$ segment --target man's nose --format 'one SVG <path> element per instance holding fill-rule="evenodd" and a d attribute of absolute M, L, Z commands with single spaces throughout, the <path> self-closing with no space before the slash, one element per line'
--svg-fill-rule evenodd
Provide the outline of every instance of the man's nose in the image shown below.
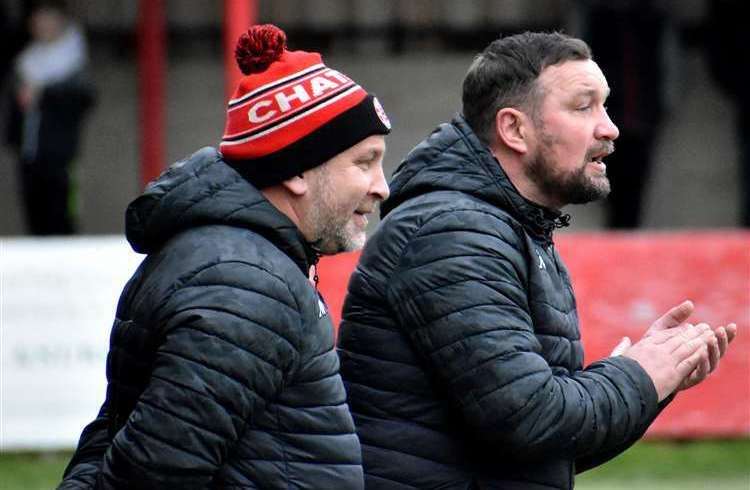
<path fill-rule="evenodd" d="M 383 168 L 381 163 L 374 169 L 370 191 L 370 194 L 383 201 L 389 197 L 390 193 L 389 187 L 385 177 Z"/>
<path fill-rule="evenodd" d="M 612 141 L 619 137 L 619 130 L 610 117 L 605 111 L 602 119 L 599 123 L 596 128 L 596 132 L 595 137 L 598 139 L 604 139 Z"/>

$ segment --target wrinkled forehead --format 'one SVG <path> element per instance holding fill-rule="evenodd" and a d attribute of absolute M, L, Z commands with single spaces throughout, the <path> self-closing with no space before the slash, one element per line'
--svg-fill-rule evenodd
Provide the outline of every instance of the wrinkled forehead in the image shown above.
<path fill-rule="evenodd" d="M 548 95 L 553 94 L 559 96 L 574 96 L 579 93 L 593 93 L 603 98 L 608 97 L 610 90 L 606 78 L 597 63 L 590 59 L 585 60 L 573 60 L 546 67 L 541 73 L 537 80 L 538 87 L 543 94 Z"/>

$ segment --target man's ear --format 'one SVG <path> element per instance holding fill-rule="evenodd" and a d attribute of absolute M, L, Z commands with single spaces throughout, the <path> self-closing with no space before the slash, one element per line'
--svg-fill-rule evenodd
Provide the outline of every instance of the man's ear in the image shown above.
<path fill-rule="evenodd" d="M 292 194 L 297 196 L 301 196 L 307 193 L 308 189 L 308 181 L 302 173 L 297 175 L 282 182 L 282 185 Z"/>
<path fill-rule="evenodd" d="M 525 154 L 529 151 L 528 140 L 530 129 L 529 124 L 529 120 L 524 113 L 514 108 L 505 107 L 497 112 L 495 118 L 495 129 L 498 140 L 513 150 L 521 154 Z"/>

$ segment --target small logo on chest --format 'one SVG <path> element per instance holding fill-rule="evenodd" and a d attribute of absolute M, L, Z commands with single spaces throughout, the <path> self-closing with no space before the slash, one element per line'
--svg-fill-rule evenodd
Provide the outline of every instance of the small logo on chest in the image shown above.
<path fill-rule="evenodd" d="M 327 310 L 324 302 L 319 298 L 318 299 L 319 312 L 318 317 L 319 319 L 323 317 L 327 314 Z"/>
<path fill-rule="evenodd" d="M 541 270 L 546 270 L 546 265 L 542 257 L 540 252 L 537 250 L 536 252 L 539 260 L 538 267 Z"/>

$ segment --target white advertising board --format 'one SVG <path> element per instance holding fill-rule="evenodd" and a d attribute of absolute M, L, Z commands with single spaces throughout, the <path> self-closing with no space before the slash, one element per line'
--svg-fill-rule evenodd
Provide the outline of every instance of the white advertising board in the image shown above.
<path fill-rule="evenodd" d="M 143 257 L 133 252 L 123 237 L 100 237 L 40 238 L 0 238 L 0 450 L 72 448 L 76 445 L 83 427 L 95 417 L 104 399 L 106 386 L 105 365 L 110 330 L 120 292 Z"/>

